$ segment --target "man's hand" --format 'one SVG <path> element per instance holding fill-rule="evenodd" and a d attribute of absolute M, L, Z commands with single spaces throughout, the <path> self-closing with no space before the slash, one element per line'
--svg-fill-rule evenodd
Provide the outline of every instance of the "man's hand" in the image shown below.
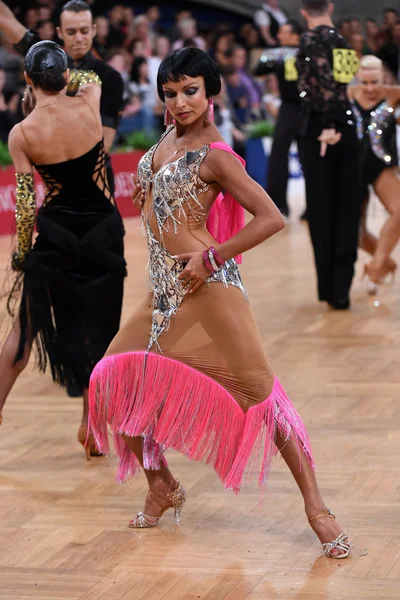
<path fill-rule="evenodd" d="M 336 145 L 341 140 L 342 134 L 337 132 L 334 128 L 329 129 L 324 129 L 318 139 L 321 143 L 321 147 L 320 154 L 321 157 L 325 157 L 328 145 Z"/>

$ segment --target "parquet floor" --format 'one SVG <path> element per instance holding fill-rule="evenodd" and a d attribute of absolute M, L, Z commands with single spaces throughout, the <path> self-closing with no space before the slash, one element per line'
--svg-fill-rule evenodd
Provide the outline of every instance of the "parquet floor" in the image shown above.
<path fill-rule="evenodd" d="M 242 271 L 271 362 L 308 426 L 318 466 L 318 477 L 328 505 L 335 509 L 354 542 L 353 556 L 345 562 L 326 560 L 303 514 L 301 498 L 282 460 L 274 462 L 269 487 L 261 497 L 257 489 L 244 490 L 238 498 L 222 490 L 215 474 L 203 465 L 191 464 L 178 455 L 169 455 L 172 468 L 188 489 L 189 498 L 178 529 L 168 513 L 155 530 L 135 531 L 126 528 L 127 520 L 141 507 L 146 487 L 143 475 L 123 487 L 114 484 L 115 457 L 86 461 L 76 439 L 81 402 L 68 398 L 45 377 L 28 368 L 19 379 L 7 403 L 0 432 L 0 600 L 274 600 L 400 599 L 400 379 L 399 284 L 382 290 L 379 307 L 366 297 L 360 277 L 355 280 L 352 312 L 335 314 L 316 302 L 314 272 L 306 226 L 295 220 L 279 236 L 247 255 Z M 124 319 L 146 292 L 145 249 L 136 220 L 128 221 L 126 242 L 130 276 L 126 285 Z M 0 267 L 5 267 L 9 251 L 9 239 L 0 238 Z M 381 212 L 373 210 L 372 226 L 378 228 Z M 360 254 L 359 271 L 365 258 Z"/>

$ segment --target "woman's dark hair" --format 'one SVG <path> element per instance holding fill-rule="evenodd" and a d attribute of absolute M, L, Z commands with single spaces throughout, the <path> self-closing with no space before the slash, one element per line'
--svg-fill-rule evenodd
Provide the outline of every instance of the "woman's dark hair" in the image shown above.
<path fill-rule="evenodd" d="M 28 52 L 25 59 L 25 70 L 31 79 L 34 86 L 40 88 L 45 91 L 56 92 L 63 90 L 66 85 L 64 74 L 68 67 L 67 56 L 61 47 L 53 41 L 41 41 L 33 45 Z"/>
<path fill-rule="evenodd" d="M 219 72 L 215 63 L 207 53 L 200 49 L 190 47 L 177 50 L 163 60 L 158 71 L 157 82 L 158 95 L 164 103 L 165 98 L 162 86 L 168 82 L 178 82 L 187 77 L 204 77 L 206 94 L 207 98 L 219 95 L 221 88 L 221 81 Z"/>
<path fill-rule="evenodd" d="M 139 56 L 135 58 L 132 64 L 131 75 L 131 81 L 137 83 L 139 83 L 140 79 L 140 69 L 143 64 L 147 64 L 147 59 L 144 57 Z M 149 79 L 147 77 L 147 83 L 149 83 Z"/>

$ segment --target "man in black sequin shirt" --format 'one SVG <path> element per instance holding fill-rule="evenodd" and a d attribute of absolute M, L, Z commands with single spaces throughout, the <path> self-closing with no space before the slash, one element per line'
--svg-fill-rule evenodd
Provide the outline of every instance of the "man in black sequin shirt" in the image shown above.
<path fill-rule="evenodd" d="M 357 256 L 358 235 L 361 201 L 361 188 L 359 178 L 359 149 L 353 116 L 347 96 L 347 86 L 352 80 L 358 68 L 358 61 L 355 52 L 348 47 L 343 37 L 335 30 L 332 20 L 333 4 L 326 0 L 302 0 L 302 15 L 308 24 L 308 30 L 302 37 L 297 62 L 299 77 L 299 90 L 303 108 L 300 151 L 306 183 L 307 212 L 317 271 L 319 300 L 328 302 L 334 309 L 347 309 L 350 305 L 349 295 L 354 273 L 354 266 Z"/>

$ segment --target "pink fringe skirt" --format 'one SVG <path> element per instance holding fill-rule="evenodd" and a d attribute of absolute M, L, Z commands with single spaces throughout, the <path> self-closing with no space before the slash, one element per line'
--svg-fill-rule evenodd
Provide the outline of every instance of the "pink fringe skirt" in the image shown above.
<path fill-rule="evenodd" d="M 171 448 L 184 454 L 191 460 L 204 461 L 213 467 L 226 489 L 232 489 L 237 493 L 249 474 L 259 471 L 258 482 L 260 486 L 267 483 L 272 457 L 277 453 L 275 438 L 277 430 L 287 439 L 293 437 L 311 466 L 315 468 L 307 432 L 300 417 L 276 378 L 270 395 L 265 401 L 249 409 L 246 415 L 228 392 L 214 380 L 187 365 L 160 355 L 146 352 L 133 352 L 105 357 L 95 368 L 91 377 L 89 397 L 90 416 L 89 421 L 98 449 L 105 454 L 109 454 L 108 426 L 113 434 L 115 448 L 119 456 L 118 482 L 124 481 L 139 469 L 138 461 L 121 436 L 143 437 L 144 465 L 145 469 L 157 469 L 166 464 L 164 456 L 165 449 Z"/>

